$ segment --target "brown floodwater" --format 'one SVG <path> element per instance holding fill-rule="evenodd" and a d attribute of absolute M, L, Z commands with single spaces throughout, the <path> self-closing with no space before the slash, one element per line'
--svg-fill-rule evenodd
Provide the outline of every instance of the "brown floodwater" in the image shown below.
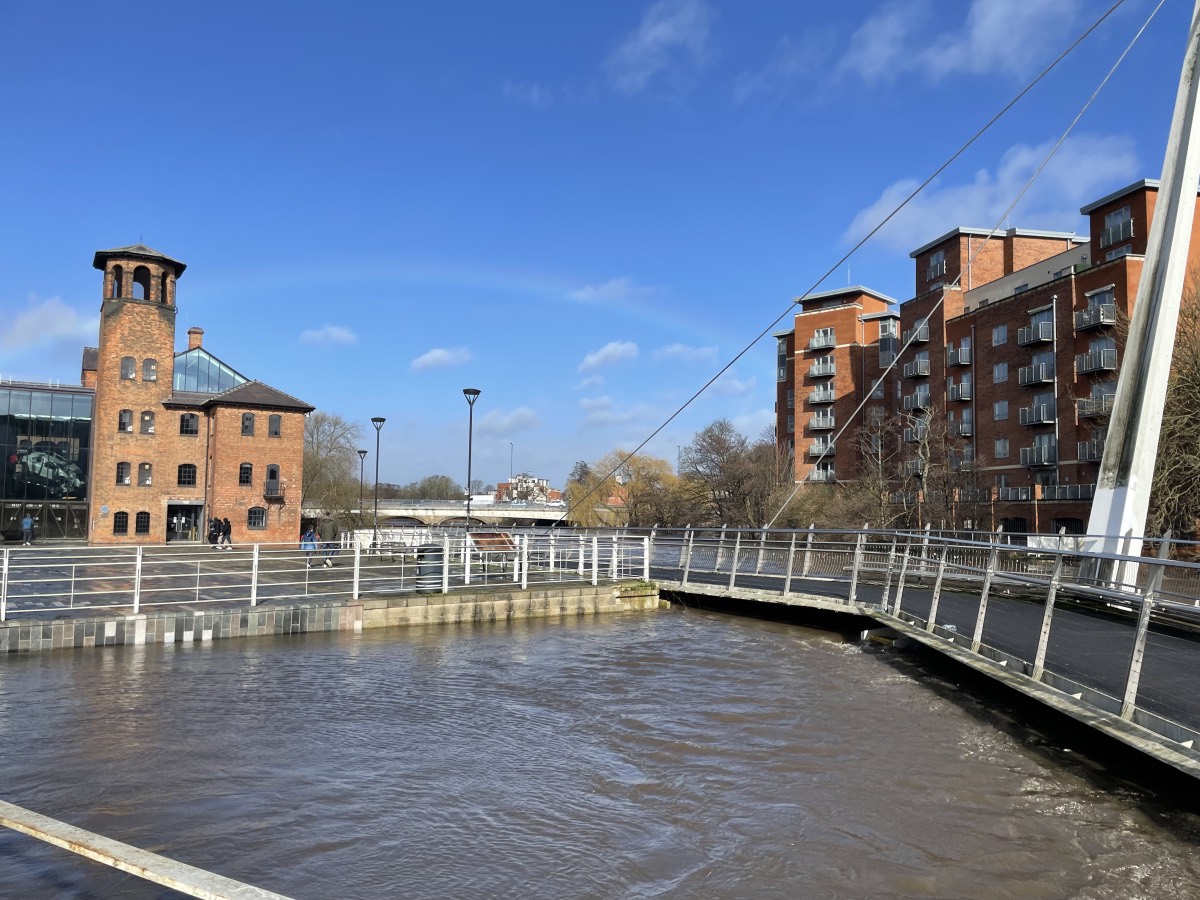
<path fill-rule="evenodd" d="M 1050 737 L 1020 728 L 993 697 L 964 690 L 918 657 L 864 645 L 839 643 L 793 625 L 684 610 L 504 625 L 458 626 L 13 656 L 0 660 L 0 798 L 122 841 L 298 898 L 1155 898 L 1200 896 L 1200 818 L 1177 798 L 1163 799 Z M 152 898 L 178 895 L 7 830 L 0 830 L 0 898 Z"/>

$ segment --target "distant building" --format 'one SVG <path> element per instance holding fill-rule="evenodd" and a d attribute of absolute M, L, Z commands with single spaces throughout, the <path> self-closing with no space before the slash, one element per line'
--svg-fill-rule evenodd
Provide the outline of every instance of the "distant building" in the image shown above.
<path fill-rule="evenodd" d="M 915 263 L 916 295 L 899 304 L 867 288 L 851 288 L 805 298 L 790 331 L 778 333 L 777 440 L 781 448 L 794 450 L 796 480 L 847 481 L 864 477 L 863 448 L 878 448 L 891 464 L 894 503 L 909 506 L 917 519 L 939 527 L 1082 532 L 1086 527 L 1123 350 L 1117 322 L 1127 318 L 1135 299 L 1158 188 L 1158 182 L 1143 179 L 1082 208 L 1090 220 L 1090 235 L 1014 229 L 998 233 L 983 246 L 988 230 L 957 227 L 909 254 Z M 907 345 L 894 367 L 853 420 L 848 420 L 895 354 Z M 834 443 L 831 437 L 847 420 L 851 426 Z M 1196 263 L 1198 243 L 1194 234 L 1189 258 Z"/>
<path fill-rule="evenodd" d="M 526 473 L 522 473 L 513 477 L 511 482 L 501 482 L 497 487 L 495 497 L 497 502 L 510 502 L 515 500 L 542 503 L 562 500 L 562 491 L 551 488 L 547 479 L 537 478 Z"/>
<path fill-rule="evenodd" d="M 202 347 L 203 329 L 189 328 L 187 350 L 175 352 L 176 284 L 186 265 L 141 244 L 96 252 L 93 265 L 104 273 L 98 348 L 84 349 L 80 388 L 65 388 L 31 384 L 0 384 L 0 445 L 5 474 L 0 489 L 5 534 L 27 510 L 36 520 L 40 537 L 85 537 L 93 544 L 158 543 L 170 540 L 204 540 L 206 520 L 214 516 L 230 519 L 234 542 L 292 542 L 299 532 L 305 416 L 313 406 L 243 375 Z"/>

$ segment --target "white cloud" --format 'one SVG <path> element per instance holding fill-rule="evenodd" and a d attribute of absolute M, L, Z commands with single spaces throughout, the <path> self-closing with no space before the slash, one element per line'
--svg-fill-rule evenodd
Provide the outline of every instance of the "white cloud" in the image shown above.
<path fill-rule="evenodd" d="M 472 357 L 470 351 L 464 347 L 456 348 L 435 348 L 430 350 L 413 360 L 410 365 L 410 369 L 417 370 L 454 366 L 468 362 Z"/>
<path fill-rule="evenodd" d="M 587 412 L 593 412 L 611 409 L 613 405 L 612 399 L 607 396 L 601 396 L 589 398 L 581 398 L 578 403 L 579 408 Z"/>
<path fill-rule="evenodd" d="M 93 343 L 97 340 L 99 323 L 98 319 L 84 319 L 57 296 L 39 300 L 36 295 L 30 294 L 28 308 L 10 319 L 6 316 L 0 320 L 0 350 L 26 353 L 66 342 L 82 344 L 78 349 L 81 353 L 83 343 Z"/>
<path fill-rule="evenodd" d="M 638 355 L 638 348 L 636 344 L 631 342 L 610 342 L 597 351 L 587 354 L 577 369 L 582 372 L 618 361 L 633 359 Z"/>
<path fill-rule="evenodd" d="M 935 9 L 928 0 L 897 0 L 884 4 L 855 31 L 836 69 L 837 73 L 854 75 L 869 83 L 887 82 L 914 71 L 934 80 L 961 73 L 976 75 L 1025 75 L 1049 61 L 1079 20 L 1083 0 L 1056 0 L 1052 3 L 1039 3 L 1028 0 L 972 0 L 962 27 L 937 34 L 934 30 L 950 7 L 939 6 Z"/>
<path fill-rule="evenodd" d="M 825 67 L 831 41 L 829 35 L 812 30 L 807 32 L 796 42 L 788 34 L 780 38 L 772 55 L 760 69 L 743 71 L 733 80 L 733 100 L 738 104 L 757 99 L 778 100 L 789 94 L 804 77 Z"/>
<path fill-rule="evenodd" d="M 604 384 L 605 379 L 600 375 L 592 375 L 582 379 L 579 383 L 575 385 L 575 390 L 584 390 Z"/>
<path fill-rule="evenodd" d="M 587 412 L 580 424 L 582 428 L 591 429 L 626 425 L 633 423 L 654 421 L 658 413 L 644 403 L 624 410 L 617 410 L 613 403 L 606 404 L 598 404 Z"/>
<path fill-rule="evenodd" d="M 307 344 L 331 344 L 352 345 L 358 342 L 357 336 L 347 327 L 327 324 L 318 329 L 308 329 L 301 332 L 300 341 Z"/>
<path fill-rule="evenodd" d="M 1005 152 L 994 173 L 981 168 L 970 182 L 950 185 L 938 180 L 910 202 L 875 238 L 889 249 L 907 252 L 956 227 L 992 228 L 1055 142 L 1049 141 L 1037 146 L 1015 145 Z M 1079 135 L 1066 141 L 1012 214 L 1008 225 L 1036 229 L 1071 231 L 1078 226 L 1080 206 L 1134 178 L 1139 168 L 1133 141 L 1128 135 Z M 855 242 L 886 216 L 920 182 L 905 178 L 888 186 L 874 203 L 856 214 L 843 235 L 844 242 Z"/>
<path fill-rule="evenodd" d="M 730 369 L 717 379 L 710 389 L 715 395 L 740 397 L 752 394 L 756 388 L 757 380 L 754 376 L 744 379 L 737 378 L 735 370 Z"/>
<path fill-rule="evenodd" d="M 515 103 L 532 107 L 536 109 L 545 109 L 553 104 L 555 97 L 552 89 L 536 83 L 522 83 L 510 81 L 505 81 L 503 88 L 503 93 L 505 98 Z"/>
<path fill-rule="evenodd" d="M 631 95 L 644 91 L 656 77 L 666 78 L 677 83 L 702 68 L 707 59 L 707 45 L 710 27 L 716 14 L 704 0 L 658 0 L 647 9 L 639 25 L 609 56 L 604 65 L 612 88 L 622 93 Z"/>
<path fill-rule="evenodd" d="M 637 285 L 630 279 L 626 277 L 620 277 L 595 285 L 585 285 L 569 292 L 568 296 L 572 299 L 587 302 L 617 301 L 624 300 L 651 293 L 651 289 Z"/>
<path fill-rule="evenodd" d="M 537 413 L 526 407 L 520 407 L 510 412 L 496 411 L 490 411 L 483 416 L 476 428 L 483 434 L 511 435 L 517 432 L 533 430 L 542 426 L 542 420 Z"/>
<path fill-rule="evenodd" d="M 655 358 L 661 360 L 675 360 L 689 362 L 699 361 L 704 362 L 715 362 L 717 358 L 717 348 L 712 346 L 698 347 L 690 346 L 679 343 L 675 343 L 658 349 L 654 353 Z"/>

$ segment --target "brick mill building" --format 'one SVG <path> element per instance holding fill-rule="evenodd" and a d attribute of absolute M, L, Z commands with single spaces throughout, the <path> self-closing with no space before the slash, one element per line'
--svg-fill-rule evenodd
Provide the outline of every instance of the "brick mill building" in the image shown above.
<path fill-rule="evenodd" d="M 202 347 L 203 329 L 189 328 L 187 349 L 176 352 L 176 285 L 186 265 L 140 244 L 96 252 L 93 265 L 104 273 L 98 348 L 84 350 L 82 382 L 95 390 L 87 500 L 89 544 L 161 543 L 165 540 L 203 540 L 206 520 L 214 516 L 230 519 L 233 542 L 294 542 L 299 533 L 305 417 L 314 407 L 265 384 L 247 378 Z"/>
<path fill-rule="evenodd" d="M 1135 300 L 1159 183 L 1143 179 L 1082 208 L 1090 223 L 1088 238 L 1069 233 L 1012 229 L 989 236 L 987 229 L 956 228 L 910 253 L 915 263 L 915 294 L 902 304 L 861 286 L 802 298 L 791 331 L 778 333 L 777 439 L 782 449 L 794 451 L 796 480 L 854 482 L 867 476 L 871 461 L 887 463 L 890 502 L 913 524 L 1026 532 L 1085 531 L 1122 355 L 1121 329 Z M 1194 232 L 1189 257 L 1194 266 L 1200 249 Z"/>

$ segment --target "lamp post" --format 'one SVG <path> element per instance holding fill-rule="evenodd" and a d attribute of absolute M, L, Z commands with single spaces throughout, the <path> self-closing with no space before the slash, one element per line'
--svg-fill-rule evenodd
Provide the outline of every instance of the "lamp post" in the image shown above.
<path fill-rule="evenodd" d="M 364 474 L 364 470 L 365 458 L 368 453 L 364 448 L 357 451 L 360 458 L 360 500 L 358 509 L 360 526 L 362 517 Z"/>
<path fill-rule="evenodd" d="M 378 501 L 380 442 L 380 432 L 382 427 L 386 420 L 384 417 L 373 417 L 371 421 L 377 432 L 377 439 L 375 469 L 374 498 L 373 536 L 372 547 L 378 549 Z"/>
<path fill-rule="evenodd" d="M 510 502 L 513 498 L 513 442 L 510 442 L 510 464 L 508 488 L 507 494 Z"/>
<path fill-rule="evenodd" d="M 466 529 L 469 533 L 471 528 L 472 470 L 473 417 L 473 407 L 481 392 L 478 388 L 466 388 L 462 390 L 469 406 L 468 456 L 466 518 Z"/>

